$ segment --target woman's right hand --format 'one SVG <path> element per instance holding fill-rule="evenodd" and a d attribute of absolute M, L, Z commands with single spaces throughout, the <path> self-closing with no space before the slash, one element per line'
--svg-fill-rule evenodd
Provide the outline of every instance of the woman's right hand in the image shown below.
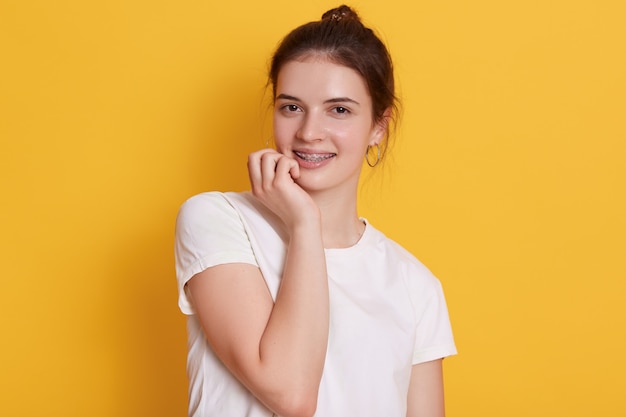
<path fill-rule="evenodd" d="M 249 154 L 248 168 L 252 191 L 253 195 L 280 218 L 281 218 L 288 228 L 292 229 L 297 226 L 309 222 L 313 219 L 319 219 L 320 215 L 319 208 L 307 192 L 294 181 L 300 177 L 300 167 L 296 161 L 272 149 L 265 149 Z"/>
<path fill-rule="evenodd" d="M 273 150 L 261 150 L 250 155 L 248 165 L 253 194 L 267 207 L 284 221 L 290 234 L 279 288 L 274 300 L 259 267 L 245 263 L 226 263 L 210 267 L 192 277 L 187 284 L 194 308 L 209 343 L 216 354 L 235 377 L 257 398 L 271 410 L 282 416 L 313 415 L 316 408 L 319 387 L 324 367 L 328 342 L 330 313 L 327 271 L 321 229 L 320 210 L 308 193 L 294 182 L 300 175 L 298 162 Z"/>

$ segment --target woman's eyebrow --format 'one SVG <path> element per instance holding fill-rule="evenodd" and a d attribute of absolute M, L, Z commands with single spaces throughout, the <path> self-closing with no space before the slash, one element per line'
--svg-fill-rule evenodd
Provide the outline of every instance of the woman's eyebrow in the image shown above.
<path fill-rule="evenodd" d="M 338 98 L 334 98 L 326 100 L 324 103 L 345 103 L 347 102 L 355 104 L 359 106 L 360 106 L 360 103 L 348 97 L 336 97 Z"/>
<path fill-rule="evenodd" d="M 326 103 L 345 103 L 347 102 L 355 104 L 359 106 L 360 106 L 360 103 L 348 97 L 335 97 L 337 98 L 332 98 L 325 101 L 323 102 Z M 302 102 L 302 100 L 294 96 L 289 95 L 287 94 L 281 93 L 276 97 L 277 101 L 279 99 L 300 102 Z"/>
<path fill-rule="evenodd" d="M 301 102 L 301 101 L 299 98 L 285 94 L 281 93 L 275 98 L 278 99 L 288 100 L 292 101 Z"/>

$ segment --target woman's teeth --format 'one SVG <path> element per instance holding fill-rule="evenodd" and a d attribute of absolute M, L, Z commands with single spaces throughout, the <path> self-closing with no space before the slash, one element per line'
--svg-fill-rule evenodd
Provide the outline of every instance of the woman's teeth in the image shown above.
<path fill-rule="evenodd" d="M 306 153 L 298 152 L 294 151 L 294 154 L 300 158 L 308 162 L 320 162 L 327 159 L 334 157 L 336 154 L 332 153 L 325 153 L 321 154 L 315 153 Z"/>

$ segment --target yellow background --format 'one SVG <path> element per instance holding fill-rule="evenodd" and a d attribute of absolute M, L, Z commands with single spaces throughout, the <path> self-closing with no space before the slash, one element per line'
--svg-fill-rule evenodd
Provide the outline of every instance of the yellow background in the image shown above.
<path fill-rule="evenodd" d="M 0 255 L 2 277 L 0 291 L 0 416 L 172 416 L 186 413 L 185 338 L 184 318 L 177 310 L 172 248 L 174 219 L 179 206 L 188 196 L 207 190 L 244 190 L 247 186 L 245 155 L 263 145 L 270 133 L 264 90 L 267 59 L 279 38 L 298 24 L 315 19 L 336 2 L 153 0 L 148 1 L 0 0 Z M 417 255 L 444 283 L 460 355 L 445 361 L 448 416 L 497 416 L 626 416 L 626 283 L 626 103 L 626 10 L 622 0 L 501 1 L 363 0 L 352 3 L 388 42 L 395 60 L 405 110 L 392 160 L 364 182 L 360 213 Z"/>

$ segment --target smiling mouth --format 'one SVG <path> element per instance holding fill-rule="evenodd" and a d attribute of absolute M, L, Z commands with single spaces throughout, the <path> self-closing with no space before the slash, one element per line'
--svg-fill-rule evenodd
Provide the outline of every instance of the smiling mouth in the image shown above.
<path fill-rule="evenodd" d="M 314 162 L 314 163 L 323 161 L 331 158 L 337 155 L 334 153 L 304 153 L 302 152 L 294 151 L 294 154 L 299 158 L 305 161 L 310 162 Z"/>

